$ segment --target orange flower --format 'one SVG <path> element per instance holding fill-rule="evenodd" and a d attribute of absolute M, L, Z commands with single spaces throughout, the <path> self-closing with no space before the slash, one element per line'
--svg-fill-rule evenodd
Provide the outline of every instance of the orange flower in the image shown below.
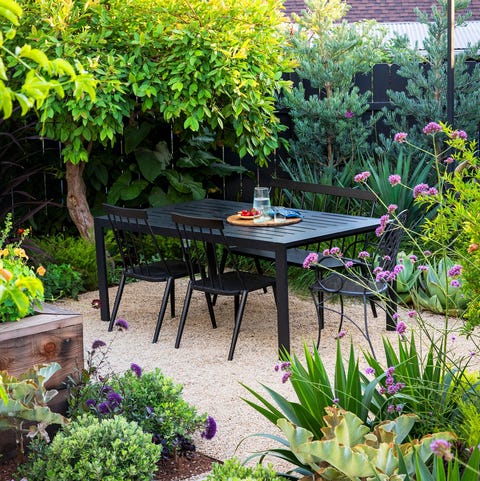
<path fill-rule="evenodd" d="M 39 266 L 36 271 L 38 275 L 43 276 L 45 275 L 46 270 L 43 266 Z"/>
<path fill-rule="evenodd" d="M 3 268 L 0 268 L 0 274 L 7 282 L 11 280 L 13 278 L 13 274 L 8 270 Z"/>
<path fill-rule="evenodd" d="M 471 244 L 470 244 L 467 250 L 468 253 L 470 254 L 478 250 L 479 249 L 479 245 L 477 243 L 473 243 Z"/>

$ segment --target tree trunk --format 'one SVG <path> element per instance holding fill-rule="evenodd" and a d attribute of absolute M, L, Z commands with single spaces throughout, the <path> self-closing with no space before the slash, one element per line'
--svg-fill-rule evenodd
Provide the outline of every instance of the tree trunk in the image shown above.
<path fill-rule="evenodd" d="M 93 241 L 93 217 L 90 211 L 86 197 L 86 187 L 82 176 L 85 165 L 85 163 L 74 164 L 70 162 L 66 162 L 67 200 L 67 206 L 70 216 L 77 228 L 82 238 Z"/>

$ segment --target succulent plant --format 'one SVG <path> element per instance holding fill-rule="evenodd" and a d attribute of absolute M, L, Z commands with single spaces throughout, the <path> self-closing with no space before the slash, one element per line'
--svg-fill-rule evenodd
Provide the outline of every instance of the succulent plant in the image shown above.
<path fill-rule="evenodd" d="M 445 313 L 448 311 L 448 315 L 459 316 L 463 313 L 467 306 L 467 300 L 463 292 L 462 287 L 452 287 L 450 284 L 452 278 L 448 276 L 448 272 L 455 264 L 453 260 L 448 257 L 444 257 L 438 260 L 429 261 L 428 270 L 422 271 L 419 277 L 419 289 L 413 291 L 414 302 L 423 308 L 431 311 L 435 313 Z"/>
<path fill-rule="evenodd" d="M 433 439 L 438 438 L 450 440 L 455 438 L 454 433 L 446 432 L 427 435 L 418 440 L 414 440 L 401 444 L 408 435 L 417 418 L 414 414 L 402 414 L 395 419 L 381 422 L 372 431 L 353 413 L 334 407 L 327 407 L 324 418 L 326 427 L 322 428 L 324 436 L 321 440 L 313 440 L 313 434 L 306 429 L 296 426 L 286 419 L 280 419 L 277 424 L 283 432 L 290 444 L 290 448 L 300 462 L 310 467 L 323 480 L 359 480 L 367 478 L 395 481 L 403 479 L 405 474 L 411 475 L 415 473 L 416 455 L 425 462 L 432 454 L 430 446 Z"/>
<path fill-rule="evenodd" d="M 397 254 L 397 263 L 403 265 L 403 270 L 397 274 L 396 281 L 396 292 L 402 301 L 407 304 L 412 302 L 412 293 L 415 289 L 420 272 L 415 264 L 413 253 L 406 254 L 403 250 Z"/>

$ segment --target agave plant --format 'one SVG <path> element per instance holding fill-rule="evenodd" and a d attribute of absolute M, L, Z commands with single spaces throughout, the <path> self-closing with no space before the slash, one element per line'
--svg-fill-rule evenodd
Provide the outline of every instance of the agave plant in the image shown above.
<path fill-rule="evenodd" d="M 448 271 L 454 266 L 454 261 L 447 256 L 437 260 L 433 260 L 429 262 L 428 270 L 423 271 L 419 277 L 419 289 L 413 293 L 415 303 L 423 308 L 431 311 L 435 313 L 447 313 L 453 316 L 461 316 L 467 306 L 467 300 L 462 290 L 462 287 L 452 287 L 450 284 L 452 280 L 448 275 Z"/>
<path fill-rule="evenodd" d="M 397 254 L 397 263 L 403 266 L 403 270 L 399 272 L 396 278 L 396 292 L 402 301 L 406 304 L 412 302 L 412 293 L 416 286 L 420 272 L 415 264 L 415 258 L 413 253 L 406 254 L 403 250 Z"/>
<path fill-rule="evenodd" d="M 290 448 L 302 464 L 309 466 L 314 474 L 325 480 L 346 480 L 355 481 L 367 478 L 396 481 L 415 473 L 416 457 L 425 462 L 432 456 L 430 445 L 433 439 L 439 438 L 447 440 L 455 439 L 455 434 L 448 432 L 430 434 L 419 439 L 402 443 L 408 435 L 417 417 L 412 414 L 404 414 L 393 420 L 380 422 L 372 431 L 353 413 L 334 407 L 326 407 L 325 426 L 322 430 L 324 435 L 322 439 L 316 440 L 311 432 L 301 427 L 296 426 L 286 419 L 279 419 L 278 425 L 290 443 Z M 306 481 L 312 477 L 301 478 Z"/>

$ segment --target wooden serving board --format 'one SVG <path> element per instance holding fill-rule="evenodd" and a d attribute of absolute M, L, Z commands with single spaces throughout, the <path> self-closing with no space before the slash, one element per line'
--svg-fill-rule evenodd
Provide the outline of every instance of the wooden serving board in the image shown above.
<path fill-rule="evenodd" d="M 273 219 L 269 221 L 258 223 L 260 222 L 254 222 L 253 218 L 252 220 L 248 219 L 240 218 L 239 214 L 234 214 L 226 218 L 228 223 L 234 225 L 243 226 L 266 227 L 276 227 L 286 225 L 294 224 L 299 222 L 302 220 L 300 217 L 296 218 L 288 218 L 284 220 L 286 221 L 280 222 L 275 222 Z"/>

